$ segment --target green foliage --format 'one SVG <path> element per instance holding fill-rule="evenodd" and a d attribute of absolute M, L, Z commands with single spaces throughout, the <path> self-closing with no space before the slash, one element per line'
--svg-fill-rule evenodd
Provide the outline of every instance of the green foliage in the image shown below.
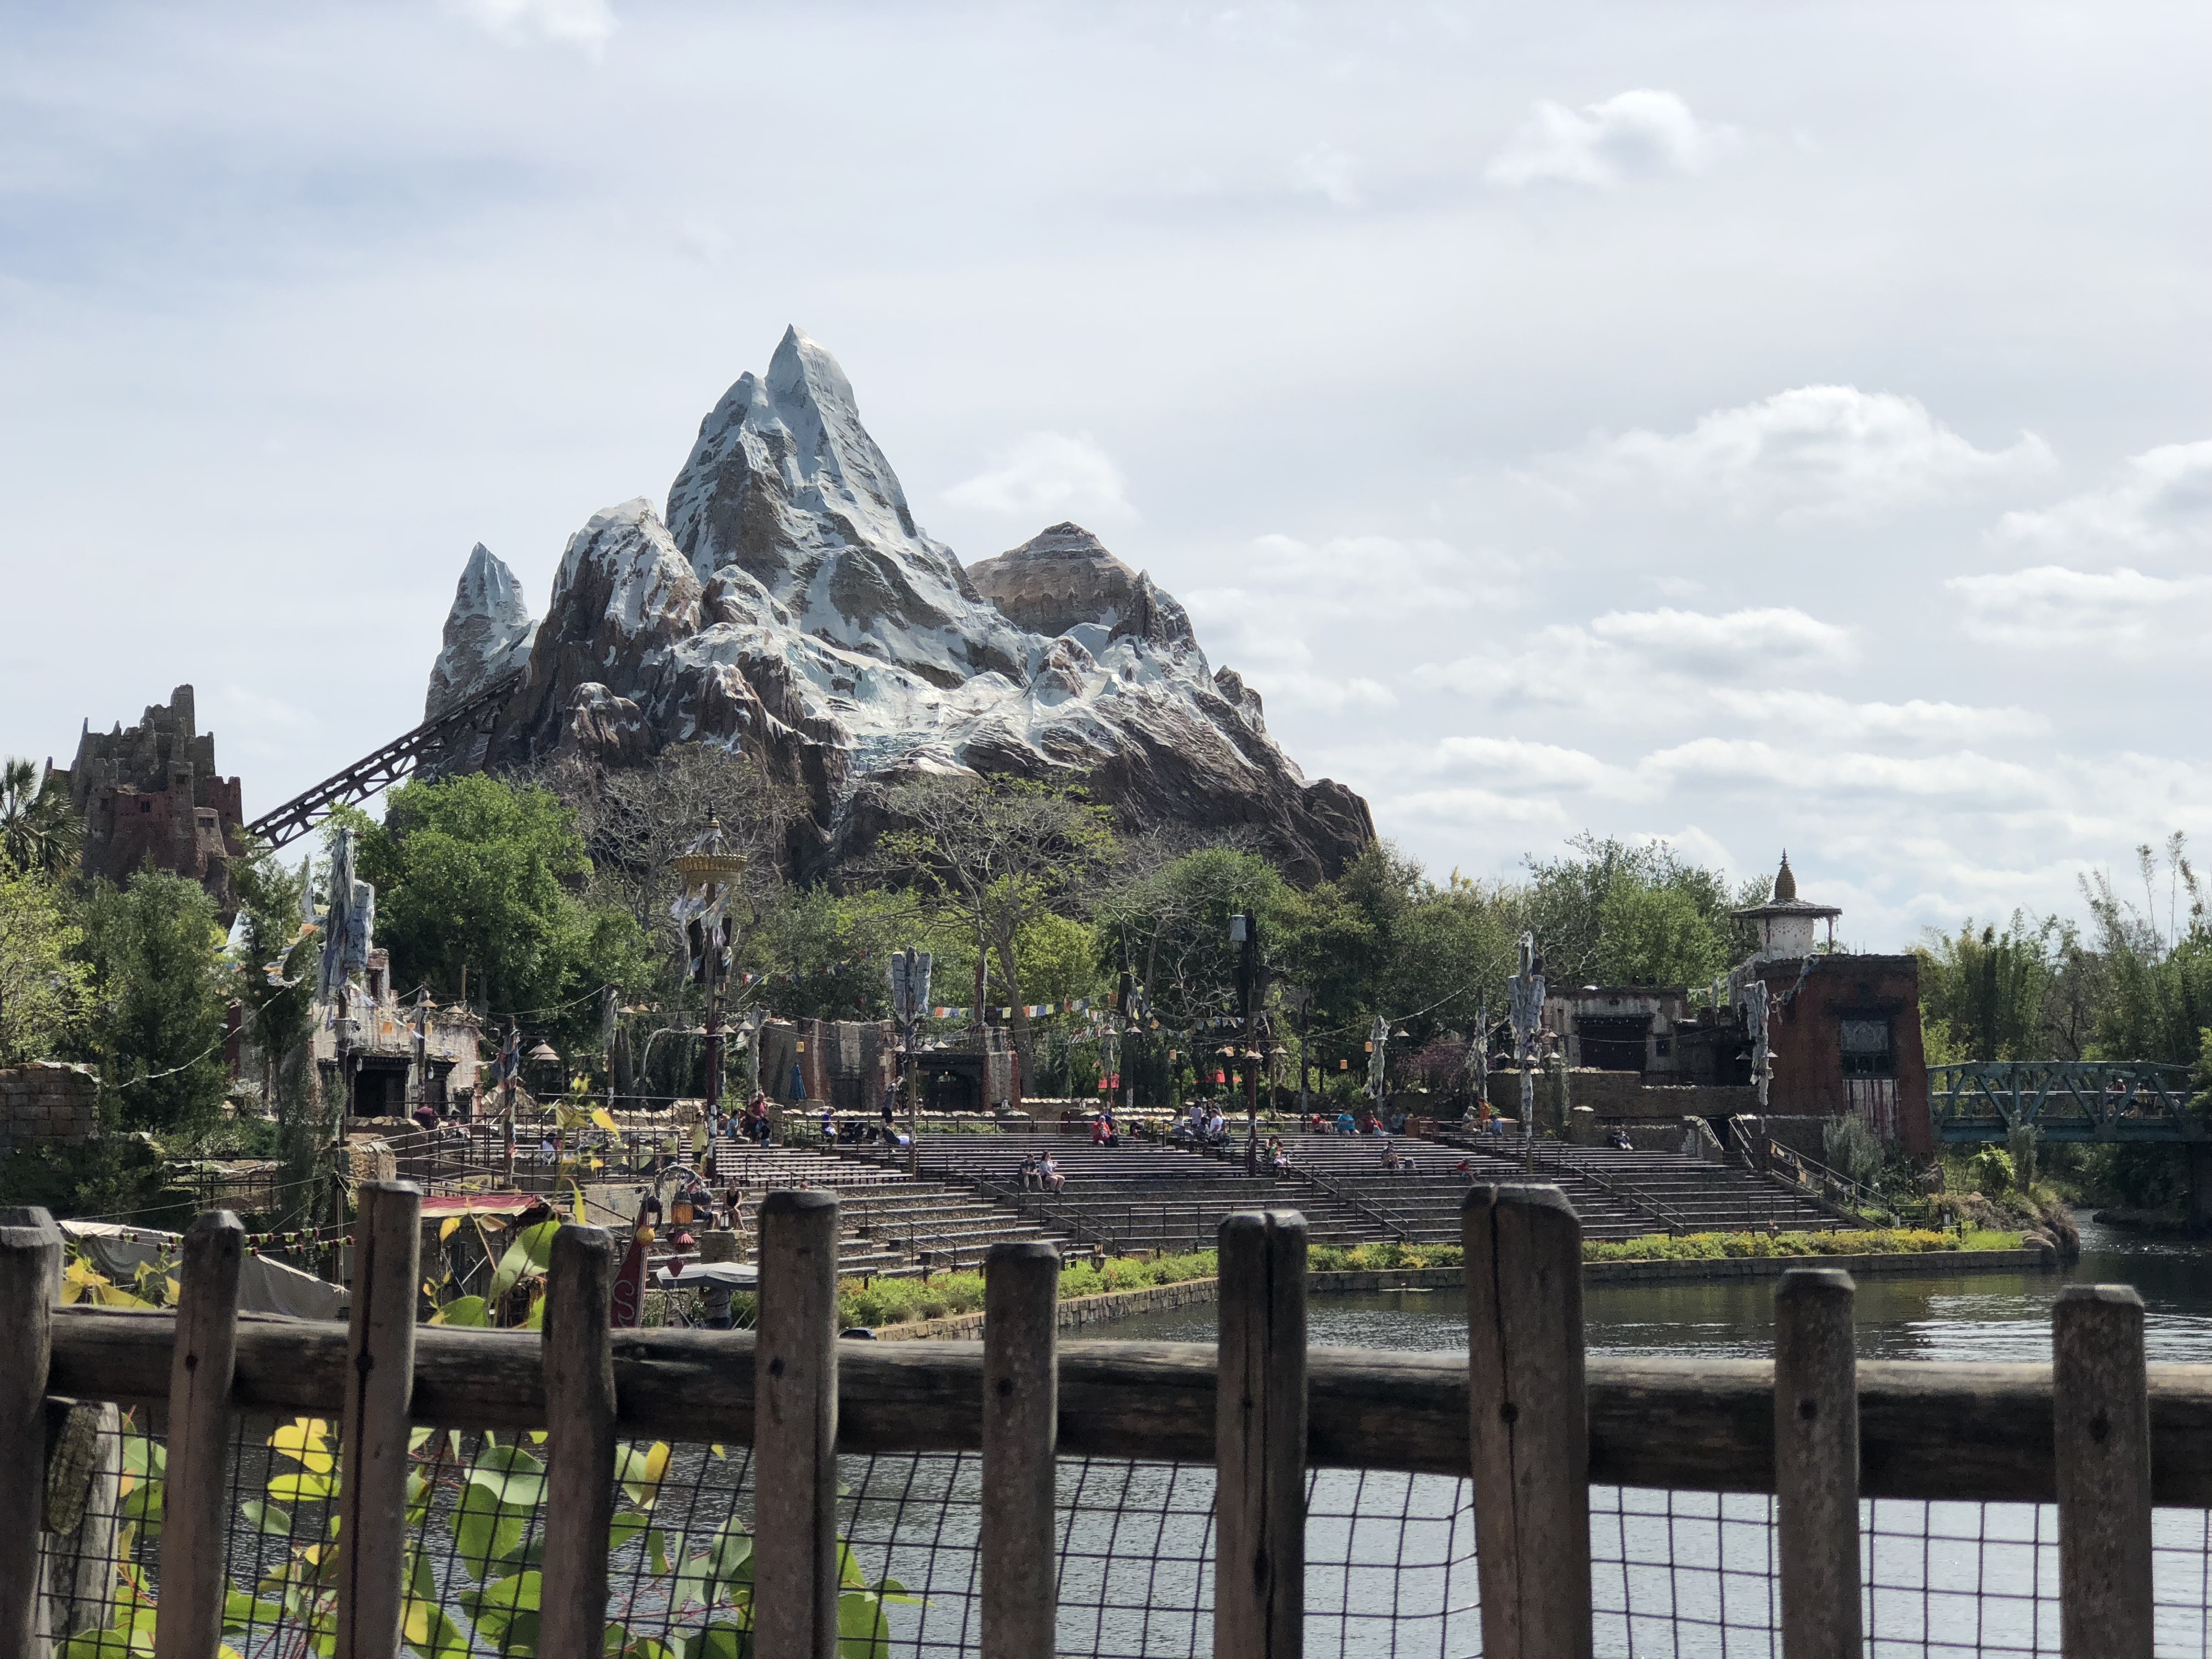
<path fill-rule="evenodd" d="M 466 972 L 471 999 L 496 1012 L 549 1012 L 541 1019 L 564 1047 L 596 1030 L 599 1014 L 589 994 L 602 982 L 635 989 L 651 977 L 642 929 L 627 909 L 590 908 L 580 895 L 591 867 L 573 811 L 550 791 L 472 773 L 431 782 L 410 781 L 391 792 L 383 823 L 360 827 L 356 870 L 377 891 L 376 940 L 391 951 L 395 987 L 423 982 L 441 999 L 458 1000 Z"/>
<path fill-rule="evenodd" d="M 2003 1149 L 1992 1146 L 1978 1152 L 1968 1162 L 1968 1176 L 1976 1190 L 1990 1198 L 2001 1197 L 2015 1185 L 2016 1171 L 2012 1156 Z"/>
<path fill-rule="evenodd" d="M 2057 978 L 2058 954 L 2069 940 L 2065 929 L 2055 916 L 2035 924 L 2017 911 L 2002 932 L 1986 925 L 1978 930 L 1970 918 L 1955 934 L 1933 933 L 1919 951 L 1923 1034 L 1934 1064 L 2054 1058 L 2044 1026 L 2044 1003 Z"/>
<path fill-rule="evenodd" d="M 65 872 L 76 857 L 80 830 L 68 800 L 50 774 L 28 759 L 11 756 L 0 763 L 0 873 L 56 877 Z"/>
<path fill-rule="evenodd" d="M 746 999 L 779 1016 L 795 1018 L 875 1019 L 890 1018 L 887 966 L 890 952 L 908 943 L 917 927 L 912 906 L 902 896 L 878 890 L 839 894 L 826 885 L 783 888 L 761 913 L 759 924 L 750 937 L 741 967 L 763 975 L 762 981 L 745 992 Z"/>
<path fill-rule="evenodd" d="M 1764 1233 L 1700 1233 L 1671 1237 L 1656 1235 L 1621 1241 L 1586 1241 L 1583 1250 L 1585 1261 L 1675 1261 L 1952 1252 L 1963 1248 L 1989 1249 L 2020 1248 L 2019 1234 L 1994 1232 L 1971 1236 L 1965 1244 L 1955 1234 L 1923 1229 L 1886 1229 L 1853 1231 L 1783 1233 L 1771 1237 Z"/>
<path fill-rule="evenodd" d="M 1881 1166 L 1883 1156 L 1881 1144 L 1861 1118 L 1849 1114 L 1827 1119 L 1822 1128 L 1823 1162 L 1836 1171 L 1861 1184 L 1869 1183 Z"/>
<path fill-rule="evenodd" d="M 191 1133 L 210 1127 L 220 1108 L 227 1079 L 222 1048 L 229 986 L 218 956 L 223 939 L 213 899 L 197 882 L 161 872 L 142 869 L 122 890 L 100 884 L 88 902 L 83 951 L 90 964 L 96 1000 L 91 1042 L 121 1126 Z"/>
<path fill-rule="evenodd" d="M 197 1197 L 190 1191 L 166 1187 L 162 1152 L 157 1145 L 143 1135 L 105 1134 L 76 1145 L 37 1144 L 17 1146 L 0 1156 L 0 1206 L 39 1206 L 61 1218 L 127 1215 L 143 1225 L 182 1231 L 198 1212 Z"/>
<path fill-rule="evenodd" d="M 1749 952 L 1753 941 L 1749 928 L 1728 913 L 1734 908 L 1763 901 L 1771 889 L 1768 878 L 1754 878 L 1731 890 L 1723 874 L 1687 861 L 1664 842 L 1634 844 L 1585 834 L 1572 840 L 1573 856 L 1547 860 L 1529 860 L 1528 925 L 1537 936 L 1549 979 L 1556 984 L 1700 984 Z"/>
<path fill-rule="evenodd" d="M 61 888 L 41 873 L 21 873 L 0 865 L 0 1067 L 62 1054 L 83 1018 L 89 974 L 78 955 L 83 942 L 83 931 L 70 920 Z"/>

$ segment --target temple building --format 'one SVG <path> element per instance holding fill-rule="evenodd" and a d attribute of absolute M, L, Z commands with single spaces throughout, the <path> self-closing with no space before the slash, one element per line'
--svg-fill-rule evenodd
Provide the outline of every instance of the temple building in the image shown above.
<path fill-rule="evenodd" d="M 94 734 L 86 722 L 73 765 L 56 775 L 83 827 L 82 868 L 86 876 L 124 884 L 142 867 L 161 870 L 197 879 L 216 898 L 227 919 L 235 910 L 228 866 L 244 852 L 240 780 L 219 775 L 211 734 L 197 731 L 194 690 L 188 684 L 176 687 L 167 705 L 150 705 L 137 725 Z"/>

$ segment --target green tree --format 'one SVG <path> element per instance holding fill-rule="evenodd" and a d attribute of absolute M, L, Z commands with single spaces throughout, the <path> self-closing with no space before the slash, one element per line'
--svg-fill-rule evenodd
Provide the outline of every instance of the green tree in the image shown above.
<path fill-rule="evenodd" d="M 94 1047 L 120 1124 L 126 1127 L 190 1134 L 209 1127 L 221 1106 L 226 1083 L 223 1039 L 229 984 L 219 958 L 224 937 L 213 898 L 197 882 L 161 872 L 141 870 L 123 890 L 100 884 L 88 906 L 84 953 L 91 967 L 94 993 Z"/>
<path fill-rule="evenodd" d="M 2099 955 L 2103 958 L 2103 989 L 2094 1022 L 2093 1054 L 2097 1058 L 2193 1064 L 2202 1051 L 2203 1028 L 2212 1021 L 2212 918 L 2202 884 L 2189 862 L 2178 835 L 2166 842 L 2163 871 L 2156 851 L 2147 845 L 2136 850 L 2147 902 L 2140 908 L 2119 897 L 2108 875 L 2101 872 L 2082 883 Z M 2161 907 L 2156 887 L 2170 881 L 2168 902 Z"/>
<path fill-rule="evenodd" d="M 920 927 L 912 904 L 902 895 L 872 889 L 842 895 L 823 885 L 785 888 L 763 908 L 750 935 L 739 945 L 738 959 L 745 969 L 762 975 L 757 985 L 732 987 L 735 1002 L 757 1006 L 783 1018 L 872 1020 L 890 1018 L 888 964 L 890 952 L 906 944 Z"/>
<path fill-rule="evenodd" d="M 1109 815 L 1077 788 L 1013 778 L 965 775 L 922 779 L 884 790 L 880 804 L 896 827 L 879 836 L 875 866 L 906 887 L 933 921 L 975 942 L 975 1005 L 1013 1006 L 1013 1040 L 1025 1075 L 1034 1075 L 1034 1045 L 1026 1012 L 1020 942 L 1024 927 L 1042 915 L 1081 908 L 1091 881 L 1108 866 L 1115 847 Z M 985 994 L 981 963 L 988 958 L 996 973 L 996 988 Z"/>
<path fill-rule="evenodd" d="M 76 955 L 82 945 L 82 930 L 70 920 L 59 887 L 40 874 L 15 872 L 0 866 L 0 1066 L 57 1056 L 76 1030 L 83 1015 L 88 970 Z"/>
<path fill-rule="evenodd" d="M 75 860 L 77 847 L 77 825 L 67 799 L 48 773 L 27 758 L 10 757 L 0 762 L 0 866 L 23 873 L 57 875 Z"/>
<path fill-rule="evenodd" d="M 568 1046 L 592 1040 L 601 1018 L 594 994 L 603 983 L 633 988 L 650 980 L 642 933 L 633 914 L 615 908 L 592 908 L 581 895 L 592 870 L 573 811 L 547 789 L 471 773 L 431 782 L 410 781 L 391 792 L 381 824 L 357 821 L 356 872 L 377 889 L 375 942 L 390 951 L 395 988 L 424 984 L 441 1000 L 459 1000 L 465 975 L 470 998 L 497 1015 L 515 1013 Z"/>
<path fill-rule="evenodd" d="M 1695 985 L 1747 955 L 1754 943 L 1749 928 L 1729 912 L 1763 901 L 1771 889 L 1770 878 L 1753 878 L 1731 890 L 1723 872 L 1693 864 L 1663 842 L 1635 844 L 1584 833 L 1572 840 L 1573 856 L 1547 860 L 1529 860 L 1528 919 L 1551 981 L 1562 985 L 1650 983 Z"/>
<path fill-rule="evenodd" d="M 1918 951 L 1923 1029 L 1931 1048 L 1954 1060 L 2005 1061 L 2054 1058 L 2045 1024 L 2045 1002 L 2054 987 L 2054 958 L 2064 930 L 2055 916 L 2036 924 L 2017 911 L 2004 930 L 1966 920 L 1955 934 L 1932 933 Z"/>

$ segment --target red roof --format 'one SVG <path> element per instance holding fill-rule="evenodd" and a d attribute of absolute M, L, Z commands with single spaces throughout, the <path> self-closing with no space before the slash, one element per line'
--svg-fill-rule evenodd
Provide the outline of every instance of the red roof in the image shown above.
<path fill-rule="evenodd" d="M 481 1193 L 424 1196 L 420 1204 L 422 1214 L 444 1216 L 465 1213 L 486 1213 L 511 1216 L 524 1213 L 532 1209 L 550 1207 L 544 1196 L 525 1194 L 502 1193 Z"/>

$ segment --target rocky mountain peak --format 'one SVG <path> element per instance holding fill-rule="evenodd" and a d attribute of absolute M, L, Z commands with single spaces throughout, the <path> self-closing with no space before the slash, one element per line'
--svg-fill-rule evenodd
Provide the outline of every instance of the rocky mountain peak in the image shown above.
<path fill-rule="evenodd" d="M 916 525 L 895 473 L 861 423 L 850 384 L 830 353 L 793 328 L 781 340 L 765 375 L 743 374 L 709 413 L 668 495 L 666 523 L 641 498 L 596 514 L 567 544 L 544 620 L 521 646 L 529 670 L 465 764 L 509 767 L 571 754 L 611 766 L 638 764 L 672 743 L 709 742 L 750 753 L 811 803 L 789 847 L 795 873 L 811 880 L 866 847 L 881 816 L 866 806 L 872 783 L 927 770 L 1079 779 L 1133 831 L 1250 825 L 1295 880 L 1333 876 L 1374 836 L 1365 803 L 1332 781 L 1309 783 L 1267 733 L 1258 698 L 1232 673 L 1212 674 L 1181 605 L 1077 524 L 1060 523 L 970 573 Z M 472 554 L 448 631 L 471 621 L 483 638 L 512 638 L 520 601 L 504 567 Z M 476 659 L 464 651 L 433 672 L 432 696 Z"/>
<path fill-rule="evenodd" d="M 977 591 L 1020 628 L 1050 637 L 1095 627 L 1098 633 L 1083 642 L 1095 652 L 1114 638 L 1136 636 L 1162 646 L 1195 646 L 1195 641 L 1181 606 L 1107 549 L 1091 532 L 1069 520 L 1049 526 L 1024 544 L 974 565 L 968 573 Z"/>
<path fill-rule="evenodd" d="M 978 597 L 951 550 L 919 530 L 894 471 L 860 420 L 850 383 L 830 353 L 793 328 L 785 333 L 765 378 L 741 375 L 702 424 L 697 441 L 668 493 L 668 527 L 702 580 L 732 565 L 755 579 L 816 638 L 887 661 L 948 690 L 985 671 L 1024 678 L 1028 655 L 1018 630 Z"/>
<path fill-rule="evenodd" d="M 480 542 L 474 545 L 465 564 L 444 628 L 441 653 L 432 669 L 423 716 L 427 720 L 527 661 L 537 628 L 520 586 L 510 568 Z"/>

